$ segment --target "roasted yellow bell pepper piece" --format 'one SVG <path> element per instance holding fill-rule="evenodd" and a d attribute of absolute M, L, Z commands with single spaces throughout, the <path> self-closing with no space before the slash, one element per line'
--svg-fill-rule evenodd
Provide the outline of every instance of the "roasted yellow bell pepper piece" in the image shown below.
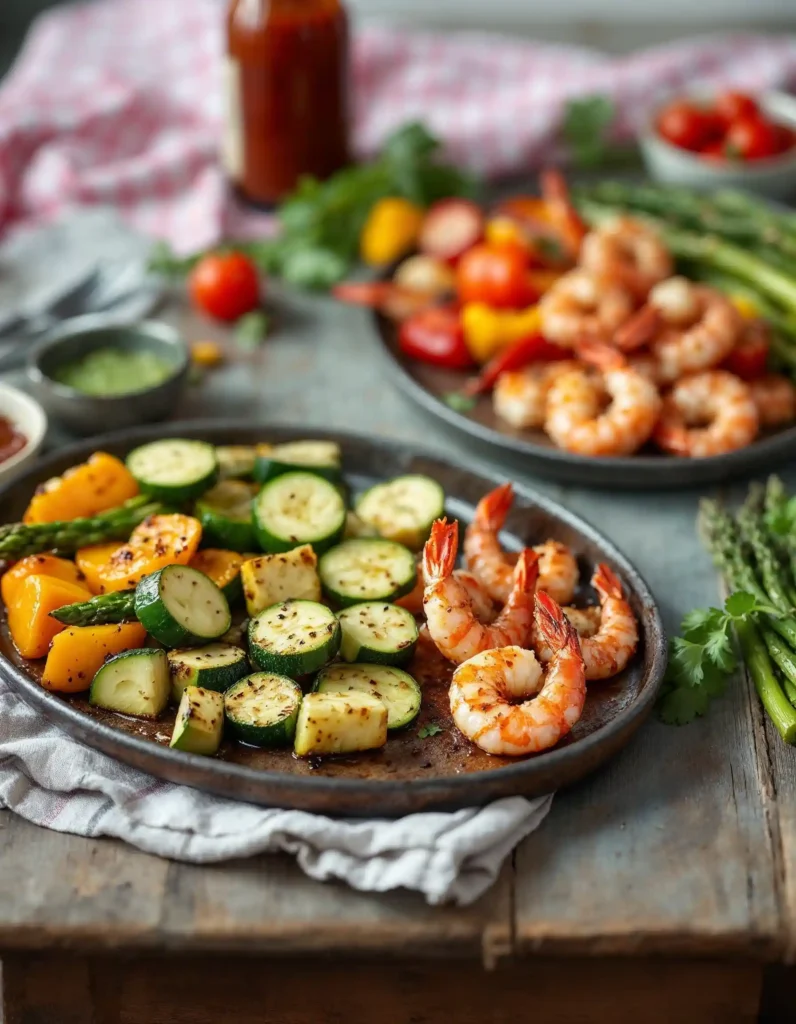
<path fill-rule="evenodd" d="M 754 320 L 761 316 L 761 311 L 757 304 L 748 296 L 744 294 L 734 294 L 730 296 L 731 303 L 745 320 Z"/>
<path fill-rule="evenodd" d="M 360 250 L 364 262 L 372 266 L 382 266 L 393 262 L 407 253 L 416 245 L 424 215 L 422 208 L 401 197 L 387 197 L 376 202 L 370 211 L 360 236 Z"/>
<path fill-rule="evenodd" d="M 45 689 L 61 692 L 75 693 L 87 690 L 90 686 L 94 676 L 108 657 L 126 650 L 142 647 L 146 640 L 146 631 L 138 622 L 64 628 L 53 639 L 47 658 L 41 682 Z"/>
<path fill-rule="evenodd" d="M 51 642 L 55 635 L 64 629 L 64 625 L 50 616 L 50 612 L 69 604 L 88 600 L 91 595 L 87 589 L 74 583 L 52 577 L 40 575 L 32 575 L 25 578 L 20 585 L 13 602 L 7 609 L 8 625 L 12 639 L 20 654 L 26 658 L 40 658 L 46 655 Z"/>
<path fill-rule="evenodd" d="M 87 461 L 68 470 L 61 476 L 50 479 L 39 487 L 31 500 L 23 517 L 24 523 L 38 523 L 89 517 L 120 505 L 130 498 L 138 494 L 138 487 L 135 480 L 121 460 L 105 452 L 96 452 Z"/>
<path fill-rule="evenodd" d="M 540 315 L 536 305 L 517 311 L 497 310 L 483 303 L 468 303 L 462 308 L 461 317 L 466 345 L 474 360 L 480 364 L 487 362 L 491 357 L 508 345 L 520 339 L 539 332 L 540 326 Z"/>
<path fill-rule="evenodd" d="M 19 561 L 3 575 L 0 584 L 0 593 L 6 607 L 10 607 L 14 602 L 24 580 L 31 575 L 41 575 L 55 578 L 87 588 L 88 585 L 79 568 L 74 562 L 48 554 L 36 554 L 25 557 Z"/>

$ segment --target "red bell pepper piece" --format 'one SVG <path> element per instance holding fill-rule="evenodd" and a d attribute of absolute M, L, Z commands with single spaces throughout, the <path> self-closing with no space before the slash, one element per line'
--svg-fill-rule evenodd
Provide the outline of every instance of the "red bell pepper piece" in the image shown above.
<path fill-rule="evenodd" d="M 770 345 L 767 325 L 762 322 L 754 322 L 747 325 L 743 335 L 724 362 L 724 368 L 744 380 L 754 380 L 762 376 L 767 372 L 767 368 Z"/>
<path fill-rule="evenodd" d="M 400 350 L 406 356 L 428 363 L 450 369 L 466 369 L 474 364 L 466 345 L 459 311 L 456 305 L 432 307 L 413 314 L 400 324 L 398 336 Z"/>
<path fill-rule="evenodd" d="M 463 389 L 464 394 L 473 396 L 490 391 L 501 374 L 507 371 L 520 369 L 532 362 L 543 361 L 554 361 L 571 358 L 572 353 L 549 342 L 541 335 L 535 334 L 518 340 L 498 353 L 485 365 L 480 373 L 467 382 Z"/>

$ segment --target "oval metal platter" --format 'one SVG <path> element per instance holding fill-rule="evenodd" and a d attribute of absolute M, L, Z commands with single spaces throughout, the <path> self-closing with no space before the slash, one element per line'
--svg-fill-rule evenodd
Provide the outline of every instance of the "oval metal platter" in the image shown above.
<path fill-rule="evenodd" d="M 121 716 L 90 706 L 84 695 L 62 697 L 43 689 L 38 681 L 43 663 L 23 661 L 14 648 L 4 622 L 0 631 L 0 674 L 26 702 L 80 741 L 162 779 L 252 803 L 349 816 L 398 815 L 424 810 L 480 805 L 506 795 L 540 795 L 573 783 L 596 769 L 623 746 L 651 711 L 666 665 L 666 645 L 660 617 L 650 591 L 629 562 L 594 529 L 564 509 L 522 487 L 517 487 L 516 502 L 505 528 L 505 543 L 514 549 L 552 537 L 570 545 L 577 554 L 586 586 L 577 604 L 595 599 L 587 584 L 596 561 L 607 561 L 621 577 L 641 625 L 641 643 L 633 661 L 619 677 L 590 687 L 583 716 L 567 740 L 543 754 L 519 760 L 488 757 L 463 738 L 451 721 L 447 695 L 451 666 L 440 657 L 408 668 L 415 672 L 424 689 L 423 709 L 413 725 L 392 735 L 382 750 L 316 762 L 298 759 L 288 750 L 263 750 L 225 742 L 217 758 L 207 758 L 171 750 L 168 745 L 173 723 L 173 709 L 154 722 Z M 340 442 L 345 474 L 355 492 L 381 479 L 408 472 L 428 474 L 439 481 L 447 494 L 446 513 L 467 523 L 478 500 L 498 482 L 396 442 L 313 430 L 311 435 Z M 201 438 L 223 445 L 298 439 L 308 432 L 292 428 L 195 421 L 107 435 L 57 452 L 0 490 L 0 522 L 18 521 L 35 486 L 99 449 L 123 456 L 138 443 L 166 436 Z M 427 737 L 422 727 L 434 723 L 442 730 Z"/>
<path fill-rule="evenodd" d="M 436 367 L 405 357 L 398 348 L 396 324 L 378 314 L 375 318 L 388 373 L 407 396 L 430 415 L 454 432 L 468 436 L 483 449 L 507 464 L 538 475 L 584 486 L 648 490 L 670 489 L 716 483 L 759 472 L 766 467 L 793 457 L 796 452 L 796 426 L 764 436 L 745 448 L 723 455 L 697 459 L 679 458 L 644 449 L 638 454 L 627 457 L 584 457 L 558 449 L 542 431 L 518 430 L 500 420 L 494 412 L 490 395 L 481 396 L 473 408 L 465 412 L 454 409 L 445 400 L 445 396 L 460 389 L 467 377 L 464 373 Z"/>

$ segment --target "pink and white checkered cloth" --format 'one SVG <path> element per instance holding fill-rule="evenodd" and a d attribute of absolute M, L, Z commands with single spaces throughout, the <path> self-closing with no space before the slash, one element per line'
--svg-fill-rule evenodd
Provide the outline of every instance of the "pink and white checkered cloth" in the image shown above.
<path fill-rule="evenodd" d="M 111 204 L 135 228 L 167 239 L 184 252 L 198 248 L 257 223 L 237 212 L 227 196 L 218 160 L 221 117 L 220 58 L 224 47 L 222 0 L 105 0 L 51 12 L 38 20 L 17 63 L 0 90 L 0 227 L 48 218 L 70 204 Z M 681 88 L 733 86 L 754 91 L 769 87 L 796 85 L 796 39 L 740 35 L 673 44 L 623 57 L 611 57 L 579 48 L 516 42 L 495 36 L 414 34 L 370 27 L 354 34 L 355 149 L 361 157 L 375 153 L 388 131 L 409 119 L 422 118 L 445 142 L 449 156 L 487 175 L 523 172 L 536 166 L 551 146 L 565 101 L 599 91 L 614 98 L 620 114 L 618 132 L 627 135 L 635 118 L 662 95 Z"/>

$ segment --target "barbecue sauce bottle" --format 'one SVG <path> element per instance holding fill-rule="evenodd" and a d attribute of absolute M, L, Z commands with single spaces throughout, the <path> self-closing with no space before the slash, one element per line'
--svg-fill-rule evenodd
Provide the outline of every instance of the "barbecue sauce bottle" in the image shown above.
<path fill-rule="evenodd" d="M 324 178 L 348 163 L 348 21 L 340 0 L 231 0 L 227 20 L 227 55 L 224 68 L 226 112 L 223 164 L 237 194 L 252 204 L 270 207 L 292 191 L 303 174 Z"/>

